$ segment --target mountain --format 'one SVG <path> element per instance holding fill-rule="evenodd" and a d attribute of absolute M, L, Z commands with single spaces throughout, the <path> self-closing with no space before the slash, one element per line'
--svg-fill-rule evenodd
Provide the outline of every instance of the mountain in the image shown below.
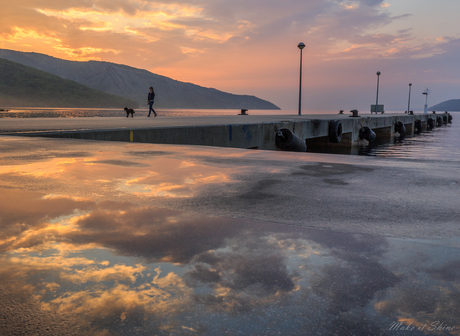
<path fill-rule="evenodd" d="M 280 109 L 276 105 L 254 96 L 230 94 L 211 88 L 202 87 L 194 84 L 177 81 L 170 78 L 152 73 L 148 71 L 114 63 L 95 61 L 82 62 L 68 61 L 37 53 L 29 53 L 0 49 L 0 58 L 4 58 L 45 71 L 63 78 L 72 80 L 95 89 L 134 100 L 141 105 L 147 105 L 148 87 L 153 86 L 156 94 L 155 103 L 156 108 L 225 109 Z"/>
<path fill-rule="evenodd" d="M 448 100 L 435 105 L 429 108 L 428 110 L 433 111 L 460 111 L 460 99 L 450 99 L 452 100 Z"/>
<path fill-rule="evenodd" d="M 96 90 L 73 81 L 62 78 L 40 70 L 1 58 L 0 59 L 0 107 L 13 106 L 19 106 L 24 107 L 28 106 L 45 107 L 93 107 L 97 108 L 106 107 L 117 107 L 123 109 L 124 106 L 136 107 L 137 103 L 131 100 Z"/>

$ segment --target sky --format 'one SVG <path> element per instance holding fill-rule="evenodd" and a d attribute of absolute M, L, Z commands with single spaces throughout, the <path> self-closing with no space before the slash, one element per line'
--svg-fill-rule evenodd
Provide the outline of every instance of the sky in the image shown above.
<path fill-rule="evenodd" d="M 428 106 L 450 99 L 460 99 L 460 37 L 460 0 L 167 0 L 159 1 L 137 0 L 0 0 L 0 48 L 26 52 L 37 52 L 68 60 L 79 61 L 97 60 L 117 63 L 143 69 L 178 80 L 237 94 L 247 94 L 271 101 L 283 109 L 298 109 L 300 66 L 300 50 L 296 47 L 300 41 L 306 45 L 302 52 L 302 110 L 350 110 L 369 111 L 371 104 L 375 104 L 377 92 L 377 71 L 381 72 L 379 79 L 379 104 L 384 104 L 387 111 L 407 111 L 409 96 L 409 83 L 412 83 L 410 110 L 422 111 L 426 96 L 422 94 L 428 87 Z"/>

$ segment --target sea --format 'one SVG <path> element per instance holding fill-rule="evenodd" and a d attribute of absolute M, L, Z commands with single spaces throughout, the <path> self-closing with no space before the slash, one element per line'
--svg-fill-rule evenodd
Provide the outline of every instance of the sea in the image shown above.
<path fill-rule="evenodd" d="M 392 142 L 375 142 L 362 146 L 354 154 L 358 155 L 375 156 L 413 160 L 443 160 L 460 162 L 460 112 L 449 112 L 453 117 L 452 123 L 418 135 L 413 137 L 407 137 L 400 142 L 397 138 Z M 7 111 L 0 111 L 0 118 L 36 118 L 71 118 L 92 117 L 96 118 L 105 117 L 126 117 L 125 111 L 120 109 L 77 108 L 12 108 Z M 240 112 L 235 109 L 156 109 L 159 116 L 170 117 L 234 115 Z M 298 115 L 297 110 L 250 110 L 247 114 L 256 115 Z M 324 110 L 303 110 L 301 115 L 338 114 L 338 111 Z M 147 115 L 148 109 L 135 109 L 137 115 Z M 388 114 L 399 113 L 404 116 L 404 112 L 387 111 Z M 359 112 L 362 116 L 367 114 Z"/>

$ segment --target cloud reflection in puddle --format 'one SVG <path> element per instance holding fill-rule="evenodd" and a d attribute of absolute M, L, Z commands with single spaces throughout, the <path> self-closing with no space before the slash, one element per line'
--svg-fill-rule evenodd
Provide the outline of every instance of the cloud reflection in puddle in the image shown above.
<path fill-rule="evenodd" d="M 148 169 L 148 173 L 140 174 L 134 178 L 125 181 L 120 186 L 121 189 L 134 194 L 142 194 L 146 196 L 190 197 L 194 195 L 194 190 L 208 184 L 228 183 L 232 181 L 229 174 L 236 171 L 229 168 L 216 168 L 194 162 L 174 159 L 162 159 L 160 164 L 156 165 L 156 169 L 153 171 Z"/>
<path fill-rule="evenodd" d="M 23 160 L 22 164 L 17 164 L 16 159 L 10 158 L 12 164 L 6 164 L 0 165 L 0 174 L 3 186 L 16 186 L 20 180 L 22 184 L 33 184 L 60 185 L 68 189 L 81 189 L 85 187 L 101 194 L 110 186 L 112 192 L 120 192 L 135 196 L 147 197 L 151 196 L 184 197 L 191 197 L 207 185 L 216 185 L 233 181 L 230 175 L 235 173 L 239 169 L 222 167 L 215 165 L 204 164 L 190 159 L 178 159 L 166 157 L 147 157 L 132 155 L 137 161 L 130 161 L 121 153 L 112 153 L 110 160 L 106 158 L 108 154 L 104 153 L 99 156 L 95 152 L 93 156 L 76 157 L 68 158 L 42 155 L 41 160 L 33 161 Z"/>
<path fill-rule="evenodd" d="M 108 335 L 129 335 L 136 331 L 141 334 L 194 334 L 217 335 L 228 331 L 254 335 L 271 334 L 330 334 L 347 332 L 357 334 L 392 334 L 387 330 L 393 322 L 417 325 L 437 321 L 459 328 L 457 311 L 460 304 L 457 271 L 450 269 L 459 263 L 458 247 L 431 246 L 429 251 L 412 242 L 355 234 L 348 234 L 203 215 L 135 205 L 128 202 L 100 201 L 8 189 L 2 189 L 0 207 L 1 253 L 0 274 L 3 284 L 10 292 L 31 297 L 44 311 L 76 314 L 85 325 Z"/>

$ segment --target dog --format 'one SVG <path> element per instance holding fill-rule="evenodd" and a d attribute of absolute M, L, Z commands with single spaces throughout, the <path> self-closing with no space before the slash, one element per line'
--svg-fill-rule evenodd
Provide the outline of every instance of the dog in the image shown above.
<path fill-rule="evenodd" d="M 129 108 L 125 107 L 124 110 L 125 110 L 127 114 L 126 117 L 130 117 L 129 116 L 130 113 L 132 118 L 135 112 L 132 108 Z"/>

